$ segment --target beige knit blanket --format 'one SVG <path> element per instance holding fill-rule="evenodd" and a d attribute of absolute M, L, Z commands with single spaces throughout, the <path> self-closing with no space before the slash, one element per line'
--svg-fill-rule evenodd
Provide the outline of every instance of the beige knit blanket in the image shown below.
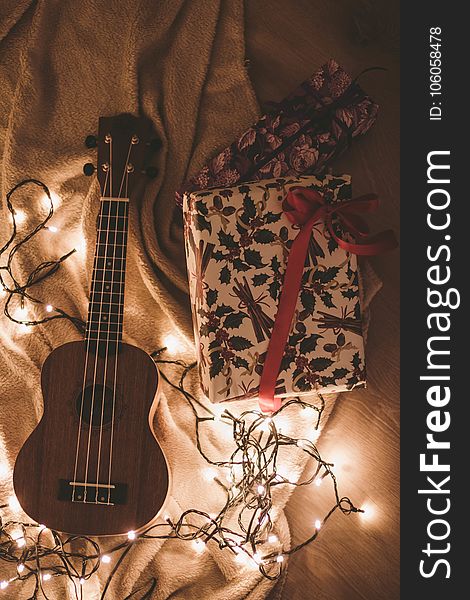
<path fill-rule="evenodd" d="M 79 250 L 61 266 L 56 274 L 35 289 L 35 295 L 75 316 L 86 318 L 100 192 L 94 179 L 82 175 L 82 164 L 95 161 L 94 153 L 82 144 L 87 134 L 96 132 L 98 117 L 127 112 L 149 116 L 163 145 L 157 156 L 158 178 L 148 181 L 142 195 L 132 204 L 126 287 L 124 339 L 150 352 L 162 346 L 170 332 L 180 340 L 177 357 L 194 360 L 180 213 L 174 202 L 174 193 L 185 177 L 257 119 L 258 105 L 244 66 L 243 0 L 2 0 L 0 7 L 0 81 L 1 207 L 0 248 L 10 235 L 10 221 L 4 200 L 6 192 L 21 179 L 33 177 L 44 181 L 56 195 L 56 211 L 52 222 L 58 233 L 42 232 L 15 258 L 15 273 L 21 281 L 41 260 L 57 258 L 72 248 Z M 273 582 L 264 579 L 256 569 L 240 568 L 231 555 L 210 544 L 200 556 L 188 542 L 170 540 L 137 542 L 118 572 L 106 597 L 121 600 L 155 576 L 158 583 L 153 598 L 231 600 L 246 598 L 252 600 L 278 595 Z M 13 495 L 11 473 L 17 452 L 42 415 L 40 368 L 52 348 L 80 337 L 74 327 L 63 319 L 24 330 L 1 315 L 0 327 L 0 504 Z M 195 448 L 194 418 L 183 399 L 166 389 L 157 411 L 156 431 L 172 471 L 173 486 L 167 512 L 175 519 L 188 507 L 217 512 L 223 500 L 203 477 L 206 464 Z M 46 214 L 39 191 L 32 188 L 15 197 L 15 209 L 25 215 L 20 231 L 28 232 Z M 276 531 L 287 548 L 290 536 L 282 510 L 291 492 L 287 488 L 278 496 L 275 513 Z M 98 599 L 112 565 L 105 565 L 83 586 L 86 600 Z M 48 598 L 66 599 L 74 597 L 64 577 L 46 582 Z M 226 439 L 213 430 L 204 441 L 211 456 L 226 459 Z M 29 598 L 30 586 L 12 588 L 11 598 Z M 305 463 L 285 464 L 292 476 L 300 476 Z M 32 318 L 41 318 L 43 308 L 27 307 Z M 0 564 L 0 580 L 12 575 L 5 564 Z M 191 381 L 193 392 L 198 393 L 197 381 Z"/>

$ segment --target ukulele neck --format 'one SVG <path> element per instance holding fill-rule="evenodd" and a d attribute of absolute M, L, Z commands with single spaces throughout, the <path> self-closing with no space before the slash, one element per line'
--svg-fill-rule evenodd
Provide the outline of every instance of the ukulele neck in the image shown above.
<path fill-rule="evenodd" d="M 129 198 L 102 197 L 100 211 L 97 222 L 98 226 L 87 323 L 86 330 L 86 340 L 90 349 L 114 350 L 122 339 L 124 299 L 125 277 L 127 246 Z"/>

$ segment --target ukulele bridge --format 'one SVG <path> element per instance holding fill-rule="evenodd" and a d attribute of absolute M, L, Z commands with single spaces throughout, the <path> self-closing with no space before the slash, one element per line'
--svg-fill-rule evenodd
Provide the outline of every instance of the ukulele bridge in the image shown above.
<path fill-rule="evenodd" d="M 59 479 L 59 487 L 58 500 L 80 503 L 108 505 L 121 505 L 126 504 L 127 498 L 127 485 L 120 483 L 109 484 L 88 482 L 76 482 L 63 479 Z"/>

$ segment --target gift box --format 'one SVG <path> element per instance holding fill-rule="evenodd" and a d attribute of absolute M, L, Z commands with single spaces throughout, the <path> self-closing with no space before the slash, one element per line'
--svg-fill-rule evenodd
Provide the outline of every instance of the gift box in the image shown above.
<path fill-rule="evenodd" d="M 278 104 L 271 103 L 275 107 L 239 137 L 236 141 L 219 153 L 205 165 L 203 169 L 189 179 L 176 194 L 176 200 L 181 205 L 184 192 L 222 186 L 230 186 L 245 181 L 309 174 L 319 174 L 328 162 L 346 149 L 354 138 L 367 132 L 376 120 L 378 106 L 347 73 L 334 60 L 330 60 L 313 75 Z"/>
<path fill-rule="evenodd" d="M 294 242 L 302 228 L 286 210 L 285 201 L 298 189 L 318 200 L 322 218 L 310 217 L 304 254 L 300 257 L 299 288 L 293 292 L 293 316 L 288 315 L 286 343 L 280 342 L 279 370 L 274 373 L 276 398 L 297 396 L 314 392 L 339 392 L 366 385 L 356 254 L 347 250 L 354 248 L 335 215 L 343 205 L 347 211 L 354 212 L 351 199 L 351 177 L 327 175 L 276 179 L 246 183 L 235 187 L 188 192 L 183 199 L 185 240 L 190 292 L 201 385 L 206 396 L 213 402 L 257 397 L 275 321 L 285 309 L 279 306 L 287 264 L 290 268 Z M 345 221 L 356 222 L 352 215 Z M 303 195 L 299 199 L 302 212 Z"/>

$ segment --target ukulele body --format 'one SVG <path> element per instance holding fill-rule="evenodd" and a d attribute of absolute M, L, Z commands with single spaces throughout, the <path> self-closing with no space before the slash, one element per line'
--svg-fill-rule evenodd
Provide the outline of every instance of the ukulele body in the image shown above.
<path fill-rule="evenodd" d="M 114 352 L 87 351 L 87 341 L 67 343 L 55 349 L 47 358 L 42 368 L 41 381 L 44 403 L 44 412 L 40 422 L 21 448 L 14 468 L 14 489 L 21 506 L 30 517 L 52 529 L 72 534 L 93 535 L 115 535 L 143 529 L 162 509 L 168 493 L 169 473 L 166 459 L 155 438 L 152 423 L 157 404 L 159 376 L 156 366 L 148 354 L 135 346 L 120 342 Z"/>

